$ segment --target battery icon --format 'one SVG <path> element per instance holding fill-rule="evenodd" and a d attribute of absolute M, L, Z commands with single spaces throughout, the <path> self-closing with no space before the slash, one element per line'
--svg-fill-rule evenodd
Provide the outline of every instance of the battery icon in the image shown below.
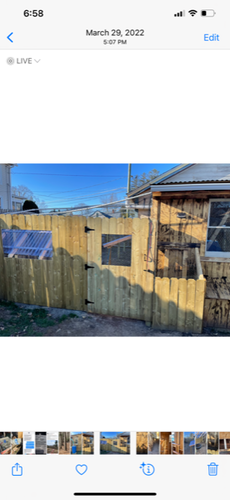
<path fill-rule="evenodd" d="M 204 17 L 214 17 L 216 13 L 213 9 L 208 9 L 206 10 L 202 10 L 201 12 L 201 16 Z"/>

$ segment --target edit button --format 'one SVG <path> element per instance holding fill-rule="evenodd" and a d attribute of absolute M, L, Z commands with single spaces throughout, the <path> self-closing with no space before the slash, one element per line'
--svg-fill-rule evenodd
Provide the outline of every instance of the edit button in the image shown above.
<path fill-rule="evenodd" d="M 218 41 L 218 42 L 220 41 L 220 37 L 219 34 L 213 33 L 215 34 L 208 35 L 210 34 L 204 34 L 204 41 L 206 42 L 210 42 L 208 41 L 212 42 L 214 41 L 214 42 Z"/>

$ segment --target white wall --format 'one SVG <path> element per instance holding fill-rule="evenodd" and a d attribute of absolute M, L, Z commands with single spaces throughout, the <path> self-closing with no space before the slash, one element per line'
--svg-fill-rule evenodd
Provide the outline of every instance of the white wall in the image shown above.
<path fill-rule="evenodd" d="M 4 164 L 0 164 L 0 194 L 1 204 L 0 208 L 3 209 L 9 210 L 12 208 L 11 195 L 11 168 L 8 166 Z"/>

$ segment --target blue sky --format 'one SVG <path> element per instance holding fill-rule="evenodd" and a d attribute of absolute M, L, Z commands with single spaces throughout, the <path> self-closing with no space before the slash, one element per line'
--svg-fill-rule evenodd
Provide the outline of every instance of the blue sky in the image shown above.
<path fill-rule="evenodd" d="M 121 432 L 101 432 L 101 439 L 102 437 L 102 436 L 106 438 L 113 438 L 117 437 L 118 434 L 121 434 Z"/>
<path fill-rule="evenodd" d="M 57 207 L 61 208 L 77 206 L 83 203 L 90 205 L 103 203 L 103 200 L 112 194 L 116 194 L 118 199 L 124 199 L 127 189 L 127 182 L 128 164 L 18 164 L 18 166 L 12 169 L 12 186 L 24 185 L 28 187 L 40 201 L 44 201 L 48 207 L 53 208 Z M 161 174 L 178 164 L 132 164 L 132 169 L 131 173 L 133 176 L 147 173 L 155 167 Z"/>

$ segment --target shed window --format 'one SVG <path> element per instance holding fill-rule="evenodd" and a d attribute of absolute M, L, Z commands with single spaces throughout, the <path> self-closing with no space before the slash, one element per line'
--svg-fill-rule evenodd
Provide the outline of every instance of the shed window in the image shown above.
<path fill-rule="evenodd" d="M 52 241 L 52 232 L 50 231 L 19 230 L 14 230 L 2 229 L 2 237 L 4 256 L 11 258 L 15 257 L 24 258 L 36 259 L 40 260 L 47 259 L 51 259 L 53 254 Z"/>
<path fill-rule="evenodd" d="M 223 257 L 230 258 L 230 200 L 214 200 L 210 202 L 210 208 L 209 215 L 207 236 L 206 251 L 206 256 L 215 257 Z"/>

